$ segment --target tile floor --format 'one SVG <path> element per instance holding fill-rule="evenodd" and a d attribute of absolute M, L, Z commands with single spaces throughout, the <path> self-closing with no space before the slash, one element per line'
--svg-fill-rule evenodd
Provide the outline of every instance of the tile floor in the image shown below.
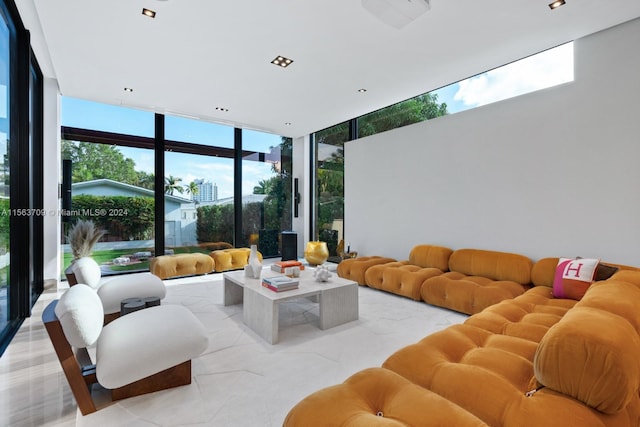
<path fill-rule="evenodd" d="M 47 288 L 35 306 L 32 317 L 26 320 L 0 360 L 0 425 L 5 426 L 245 426 L 280 426 L 291 407 L 308 394 L 323 387 L 339 383 L 360 369 L 380 365 L 393 351 L 418 340 L 430 333 L 466 320 L 464 315 L 365 287 L 359 287 L 360 319 L 325 331 L 318 329 L 318 306 L 305 299 L 283 304 L 280 313 L 280 341 L 275 345 L 269 345 L 243 324 L 241 306 L 222 307 L 222 278 L 220 274 L 166 281 L 168 292 L 163 304 L 181 304 L 191 309 L 207 328 L 210 341 L 208 350 L 192 363 L 193 381 L 190 385 L 111 403 L 100 389 L 93 391 L 100 410 L 84 417 L 78 410 L 42 323 L 41 311 L 65 289 Z"/>

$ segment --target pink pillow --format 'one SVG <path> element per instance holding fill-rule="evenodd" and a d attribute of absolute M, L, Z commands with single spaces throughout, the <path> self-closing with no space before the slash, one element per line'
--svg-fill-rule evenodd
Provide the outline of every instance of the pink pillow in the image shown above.
<path fill-rule="evenodd" d="M 585 259 L 587 258 L 574 259 L 560 258 L 556 270 L 553 285 L 553 296 L 556 298 L 562 298 L 579 300 L 583 297 L 593 280 L 599 261 L 598 259 Z"/>

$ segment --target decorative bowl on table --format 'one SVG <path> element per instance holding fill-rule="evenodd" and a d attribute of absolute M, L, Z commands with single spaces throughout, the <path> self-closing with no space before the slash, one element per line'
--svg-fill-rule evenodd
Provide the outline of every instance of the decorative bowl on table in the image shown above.
<path fill-rule="evenodd" d="M 328 248 L 326 242 L 322 241 L 309 241 L 306 246 L 304 253 L 305 260 L 311 265 L 321 265 L 326 261 L 329 256 Z"/>

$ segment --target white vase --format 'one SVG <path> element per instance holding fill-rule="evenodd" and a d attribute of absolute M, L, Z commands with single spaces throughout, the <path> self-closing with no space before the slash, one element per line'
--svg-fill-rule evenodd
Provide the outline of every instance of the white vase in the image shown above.
<path fill-rule="evenodd" d="M 254 278 L 259 278 L 262 270 L 262 263 L 259 258 L 257 252 L 257 245 L 250 245 L 250 253 L 248 261 L 248 264 L 251 276 Z"/>

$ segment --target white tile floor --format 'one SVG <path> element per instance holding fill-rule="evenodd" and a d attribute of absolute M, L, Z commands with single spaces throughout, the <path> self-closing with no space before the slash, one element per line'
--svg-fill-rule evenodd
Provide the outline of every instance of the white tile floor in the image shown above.
<path fill-rule="evenodd" d="M 308 394 L 323 387 L 339 383 L 361 369 L 379 365 L 396 350 L 420 339 L 430 333 L 465 320 L 467 316 L 365 287 L 359 287 L 360 319 L 325 331 L 319 330 L 317 305 L 305 300 L 282 304 L 280 314 L 280 341 L 275 345 L 269 345 L 244 325 L 240 306 L 222 307 L 222 282 L 220 273 L 212 275 L 166 281 L 168 292 L 163 304 L 181 304 L 191 309 L 204 324 L 209 334 L 210 343 L 207 351 L 193 362 L 193 381 L 191 385 L 124 400 L 115 403 L 107 402 L 98 389 L 94 393 L 100 409 L 94 414 L 82 416 L 78 410 L 41 320 L 43 307 L 65 290 L 47 289 L 36 304 L 31 318 L 27 319 L 0 360 L 0 426 L 11 426 L 280 426 L 291 407 Z"/>

